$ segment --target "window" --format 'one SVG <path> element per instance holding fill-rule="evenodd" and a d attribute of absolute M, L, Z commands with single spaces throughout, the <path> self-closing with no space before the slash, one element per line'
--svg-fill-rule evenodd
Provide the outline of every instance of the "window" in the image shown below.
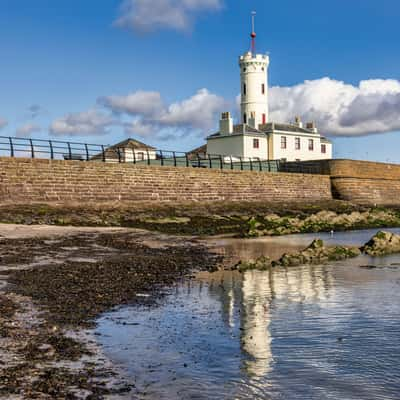
<path fill-rule="evenodd" d="M 326 145 L 325 144 L 321 144 L 321 153 L 325 154 L 326 152 Z"/>
<path fill-rule="evenodd" d="M 313 139 L 309 139 L 308 142 L 308 149 L 311 151 L 315 150 L 314 149 L 314 143 Z"/>
<path fill-rule="evenodd" d="M 243 86 L 243 95 L 246 95 L 247 90 L 246 83 L 244 83 Z"/>
<path fill-rule="evenodd" d="M 263 96 L 265 93 L 265 85 L 263 82 L 261 89 Z"/>
<path fill-rule="evenodd" d="M 295 150 L 300 150 L 301 146 L 300 148 L 300 138 L 296 137 L 295 140 Z"/>
<path fill-rule="evenodd" d="M 287 147 L 287 138 L 285 136 L 281 136 L 281 149 L 286 149 Z"/>
<path fill-rule="evenodd" d="M 245 112 L 243 115 L 243 123 L 246 124 L 247 124 L 247 115 Z"/>
<path fill-rule="evenodd" d="M 266 124 L 266 115 L 264 112 L 262 115 L 262 124 Z"/>
<path fill-rule="evenodd" d="M 259 149 L 259 139 L 253 139 L 253 148 L 255 149 Z"/>

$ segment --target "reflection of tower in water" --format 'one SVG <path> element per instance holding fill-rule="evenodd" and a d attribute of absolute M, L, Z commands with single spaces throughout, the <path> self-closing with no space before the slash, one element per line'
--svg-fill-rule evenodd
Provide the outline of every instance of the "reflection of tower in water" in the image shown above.
<path fill-rule="evenodd" d="M 305 267 L 277 268 L 266 271 L 248 271 L 243 274 L 227 271 L 220 271 L 210 275 L 206 274 L 202 279 L 208 282 L 209 295 L 217 299 L 221 305 L 221 316 L 225 324 L 226 328 L 235 332 L 240 326 L 240 335 L 241 349 L 246 356 L 242 362 L 242 370 L 248 375 L 246 387 L 239 389 L 248 391 L 250 386 L 252 386 L 256 392 L 259 379 L 267 377 L 273 368 L 273 355 L 271 327 L 274 319 L 273 310 L 291 303 L 300 303 L 313 302 L 322 307 L 329 305 L 329 298 L 333 293 L 334 288 L 332 275 L 328 266 L 306 266 Z"/>
<path fill-rule="evenodd" d="M 252 376 L 265 376 L 270 370 L 273 359 L 271 349 L 271 337 L 269 329 L 270 321 L 270 305 L 272 297 L 271 288 L 271 274 L 264 272 L 250 271 L 244 274 L 242 284 L 242 300 L 241 325 L 242 333 L 241 337 L 242 349 L 246 352 L 249 357 L 244 362 L 244 367 L 247 373 Z"/>

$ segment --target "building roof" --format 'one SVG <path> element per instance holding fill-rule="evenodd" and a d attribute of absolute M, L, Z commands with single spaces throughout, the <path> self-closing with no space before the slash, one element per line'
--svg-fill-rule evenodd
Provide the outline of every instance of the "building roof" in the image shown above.
<path fill-rule="evenodd" d="M 138 150 L 155 151 L 155 148 L 135 139 L 129 138 L 116 144 L 108 147 L 104 150 L 104 156 L 102 152 L 91 157 L 92 160 L 100 159 L 104 157 L 110 160 L 114 159 L 117 160 L 121 157 L 121 150 L 127 149 Z"/>
<path fill-rule="evenodd" d="M 227 136 L 234 134 L 240 135 L 241 134 L 258 134 L 262 136 L 263 132 L 246 124 L 238 124 L 233 126 L 233 130 L 232 134 L 222 134 L 219 132 L 217 132 L 208 136 L 207 139 L 210 138 L 222 137 Z"/>
<path fill-rule="evenodd" d="M 116 144 L 108 147 L 107 149 L 113 150 L 116 149 L 121 149 L 125 148 L 145 150 L 156 150 L 155 148 L 144 143 L 136 139 L 130 138 L 127 139 Z"/>
<path fill-rule="evenodd" d="M 292 124 L 288 124 L 271 122 L 266 124 L 260 125 L 260 130 L 264 132 L 277 131 L 293 132 L 302 133 L 314 133 L 312 130 L 300 127 L 298 125 Z"/>
<path fill-rule="evenodd" d="M 205 144 L 192 150 L 187 153 L 188 155 L 205 154 L 207 153 L 207 144 Z"/>

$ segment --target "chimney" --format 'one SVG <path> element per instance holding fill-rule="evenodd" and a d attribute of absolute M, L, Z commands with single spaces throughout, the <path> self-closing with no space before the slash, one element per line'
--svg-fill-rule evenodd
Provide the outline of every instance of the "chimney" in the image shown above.
<path fill-rule="evenodd" d="M 233 120 L 231 116 L 230 112 L 224 112 L 221 114 L 220 125 L 220 134 L 232 134 L 233 132 Z"/>
<path fill-rule="evenodd" d="M 295 125 L 299 127 L 299 128 L 303 128 L 303 124 L 301 120 L 300 116 L 296 116 L 295 119 Z"/>
<path fill-rule="evenodd" d="M 253 112 L 252 111 L 248 120 L 248 125 L 251 127 L 256 128 L 256 122 L 255 113 Z"/>
<path fill-rule="evenodd" d="M 314 133 L 318 133 L 318 130 L 314 121 L 310 122 L 309 121 L 306 125 L 306 128 Z"/>

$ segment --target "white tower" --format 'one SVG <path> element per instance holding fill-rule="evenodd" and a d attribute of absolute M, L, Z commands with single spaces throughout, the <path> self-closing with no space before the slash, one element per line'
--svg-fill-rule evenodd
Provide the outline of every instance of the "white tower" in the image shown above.
<path fill-rule="evenodd" d="M 262 54 L 256 54 L 255 49 L 255 40 L 256 36 L 254 23 L 255 11 L 252 14 L 252 28 L 251 39 L 252 37 L 251 51 L 247 52 L 239 58 L 239 63 L 241 71 L 241 119 L 242 123 L 251 125 L 256 128 L 261 124 L 267 123 L 268 119 L 268 76 L 269 56 Z"/>

